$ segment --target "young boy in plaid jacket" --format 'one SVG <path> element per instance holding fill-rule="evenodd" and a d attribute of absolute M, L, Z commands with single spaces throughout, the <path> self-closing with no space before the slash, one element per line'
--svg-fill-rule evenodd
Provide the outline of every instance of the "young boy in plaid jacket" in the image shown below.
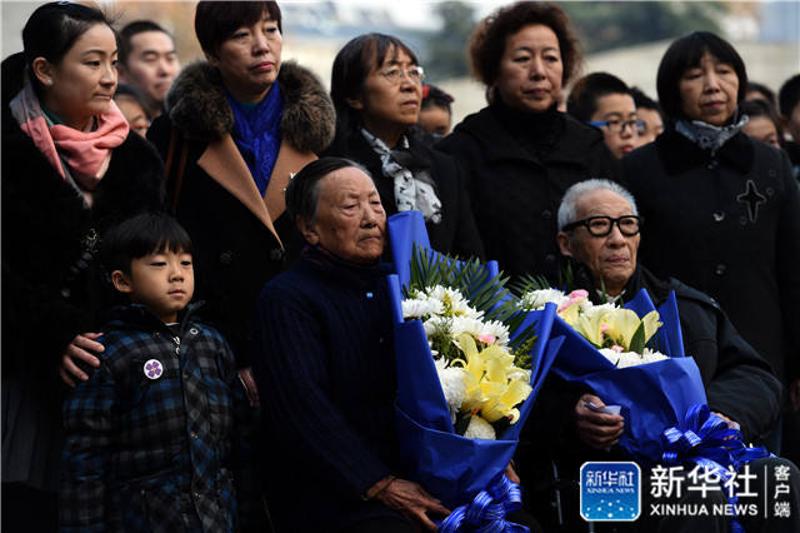
<path fill-rule="evenodd" d="M 247 409 L 231 351 L 219 332 L 194 320 L 195 305 L 188 305 L 195 290 L 190 238 L 175 220 L 165 215 L 145 214 L 129 220 L 109 232 L 103 244 L 104 261 L 115 289 L 129 297 L 132 304 L 113 309 L 111 320 L 103 330 L 101 363 L 88 380 L 79 383 L 64 405 L 66 440 L 60 499 L 61 531 L 226 532 L 239 529 L 233 471 L 247 466 L 240 461 L 245 445 L 237 443 L 235 415 Z"/>

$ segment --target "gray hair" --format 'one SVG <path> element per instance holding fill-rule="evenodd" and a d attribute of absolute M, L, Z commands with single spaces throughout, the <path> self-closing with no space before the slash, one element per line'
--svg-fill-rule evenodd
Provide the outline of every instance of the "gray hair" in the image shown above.
<path fill-rule="evenodd" d="M 577 211 L 576 206 L 579 199 L 583 196 L 590 193 L 601 190 L 607 190 L 619 195 L 627 201 L 630 205 L 634 215 L 638 215 L 638 211 L 636 203 L 631 193 L 626 189 L 617 183 L 603 179 L 589 179 L 573 185 L 567 190 L 559 206 L 557 216 L 558 230 L 562 231 L 567 224 L 574 222 L 577 216 Z"/>

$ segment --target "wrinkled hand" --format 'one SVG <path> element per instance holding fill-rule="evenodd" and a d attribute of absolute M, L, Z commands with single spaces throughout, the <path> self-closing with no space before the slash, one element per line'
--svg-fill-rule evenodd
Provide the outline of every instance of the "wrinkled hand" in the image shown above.
<path fill-rule="evenodd" d="M 418 484 L 402 479 L 395 479 L 374 497 L 390 508 L 397 510 L 417 523 L 421 524 L 428 530 L 434 531 L 438 528 L 435 523 L 428 517 L 427 513 L 432 512 L 444 517 L 450 514 L 449 510 L 442 505 L 440 501 L 432 497 Z"/>
<path fill-rule="evenodd" d="M 789 396 L 791 404 L 793 411 L 800 411 L 800 377 L 792 382 L 789 386 Z"/>
<path fill-rule="evenodd" d="M 63 382 L 71 387 L 75 387 L 75 379 L 85 381 L 90 378 L 82 369 L 78 367 L 75 361 L 82 361 L 97 369 L 100 365 L 100 361 L 94 354 L 104 352 L 104 346 L 95 340 L 103 334 L 101 333 L 90 332 L 78 335 L 72 340 L 63 354 L 61 360 L 61 366 L 59 369 L 59 374 Z"/>
<path fill-rule="evenodd" d="M 596 412 L 586 407 L 585 403 L 590 402 L 600 407 L 606 406 L 602 400 L 596 396 L 589 394 L 584 394 L 575 405 L 576 427 L 579 438 L 588 445 L 596 449 L 607 449 L 616 444 L 624 431 L 624 418 L 618 415 Z"/>
<path fill-rule="evenodd" d="M 741 428 L 740 424 L 739 424 L 730 418 L 723 414 L 718 412 L 713 412 L 713 414 L 719 417 L 725 421 L 730 429 L 738 430 L 742 429 Z"/>
<path fill-rule="evenodd" d="M 238 374 L 241 382 L 245 390 L 250 406 L 256 408 L 260 406 L 260 399 L 257 386 L 250 366 L 239 370 Z"/>
<path fill-rule="evenodd" d="M 506 477 L 512 482 L 520 485 L 521 481 L 512 464 L 513 463 L 509 463 L 506 468 L 505 473 Z"/>

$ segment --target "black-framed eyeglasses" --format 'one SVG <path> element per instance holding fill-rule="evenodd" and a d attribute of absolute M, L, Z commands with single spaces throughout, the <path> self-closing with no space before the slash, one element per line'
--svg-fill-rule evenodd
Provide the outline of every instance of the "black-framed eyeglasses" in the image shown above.
<path fill-rule="evenodd" d="M 611 133 L 618 134 L 622 133 L 626 127 L 631 129 L 631 131 L 639 135 L 645 134 L 647 129 L 647 125 L 645 121 L 641 119 L 630 119 L 628 120 L 614 119 L 602 121 L 591 121 L 587 124 L 597 127 L 607 127 Z"/>
<path fill-rule="evenodd" d="M 379 72 L 384 77 L 393 85 L 399 84 L 405 75 L 413 82 L 421 84 L 425 77 L 425 73 L 423 67 L 416 65 L 412 65 L 405 69 L 404 69 L 399 66 L 392 66 Z"/>
<path fill-rule="evenodd" d="M 594 216 L 567 224 L 562 227 L 563 231 L 570 231 L 578 227 L 582 226 L 586 227 L 588 232 L 595 237 L 605 237 L 610 234 L 615 223 L 623 236 L 631 237 L 637 235 L 640 231 L 642 223 L 642 219 L 638 216 L 634 215 L 626 215 L 616 218 L 605 216 Z"/>

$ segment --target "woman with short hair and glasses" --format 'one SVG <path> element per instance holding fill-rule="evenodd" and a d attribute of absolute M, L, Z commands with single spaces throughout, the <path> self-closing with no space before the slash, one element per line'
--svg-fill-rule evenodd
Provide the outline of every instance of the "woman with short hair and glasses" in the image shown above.
<path fill-rule="evenodd" d="M 530 274 L 544 274 L 556 282 L 559 268 L 558 253 L 553 237 L 556 231 L 556 212 L 561 198 L 569 186 L 592 176 L 613 179 L 619 178 L 617 162 L 606 147 L 602 133 L 557 110 L 564 88 L 577 74 L 581 60 L 578 43 L 566 14 L 556 5 L 538 2 L 520 2 L 499 9 L 481 21 L 472 36 L 469 52 L 475 77 L 485 84 L 488 106 L 463 120 L 450 135 L 437 144 L 438 148 L 454 156 L 468 172 L 476 221 L 489 258 L 497 260 L 504 271 L 514 277 Z"/>
<path fill-rule="evenodd" d="M 800 409 L 800 337 L 796 334 L 800 321 L 800 197 L 787 154 L 751 139 L 742 131 L 749 119 L 742 111 L 748 80 L 744 62 L 731 43 L 710 32 L 695 32 L 674 41 L 664 54 L 658 69 L 656 89 L 667 120 L 665 132 L 654 141 L 623 159 L 626 178 L 648 224 L 648 241 L 640 248 L 644 263 L 660 278 L 672 276 L 703 291 L 718 300 L 744 338 L 761 353 L 790 387 L 795 410 Z"/>
<path fill-rule="evenodd" d="M 416 126 L 421 107 L 424 72 L 412 50 L 396 37 L 371 32 L 352 39 L 337 54 L 332 68 L 331 95 L 337 114 L 336 137 L 327 154 L 347 157 L 364 165 L 374 178 L 387 215 L 409 210 L 422 211 L 432 247 L 440 251 L 467 257 L 483 257 L 483 247 L 475 224 L 463 175 L 454 159 L 427 146 Z"/>

